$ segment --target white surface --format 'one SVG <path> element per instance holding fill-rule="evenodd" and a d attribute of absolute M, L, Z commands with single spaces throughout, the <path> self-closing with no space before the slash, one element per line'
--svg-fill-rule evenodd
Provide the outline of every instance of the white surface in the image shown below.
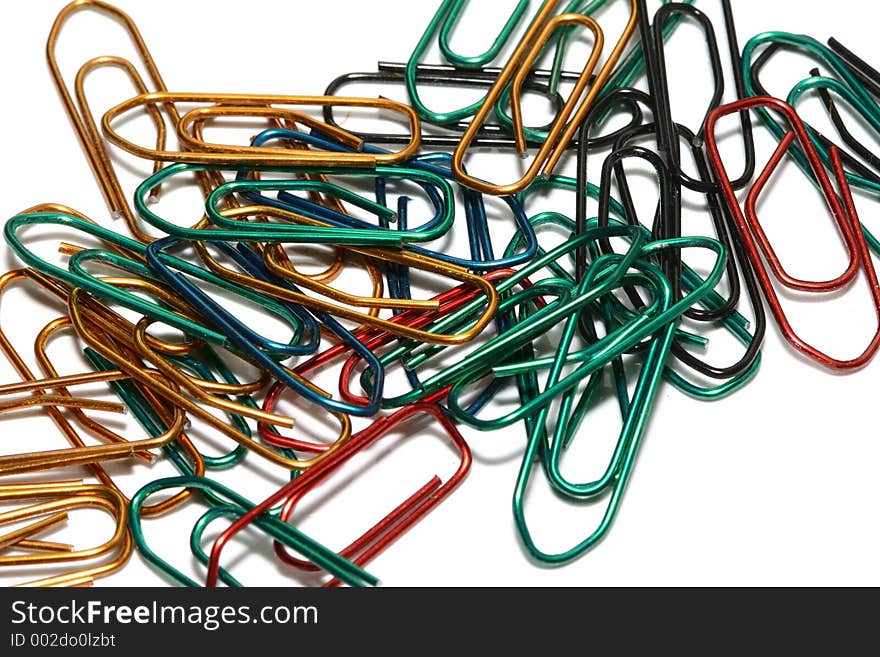
<path fill-rule="evenodd" d="M 798 358 L 770 323 L 760 375 L 740 393 L 718 403 L 699 403 L 664 385 L 617 520 L 606 540 L 579 561 L 562 568 L 540 568 L 526 557 L 515 531 L 509 505 L 524 440 L 520 427 L 485 436 L 464 429 L 476 459 L 464 486 L 367 568 L 387 585 L 880 585 L 878 522 L 880 445 L 875 427 L 877 362 L 855 375 L 835 376 Z M 170 90 L 320 94 L 329 80 L 345 71 L 373 71 L 377 60 L 405 60 L 438 2 L 371 1 L 289 2 L 266 0 L 200 2 L 119 0 L 118 5 L 135 18 Z M 44 60 L 45 39 L 61 1 L 46 1 L 0 4 L 2 83 L 6 98 L 0 109 L 3 150 L 0 172 L 3 217 L 45 200 L 66 203 L 108 224 L 110 219 L 56 94 Z M 851 0 L 829 3 L 734 1 L 740 42 L 769 28 L 812 34 L 821 41 L 833 35 L 870 60 L 875 51 L 876 28 L 865 3 Z M 814 262 L 828 245 L 823 235 L 800 227 L 823 216 L 812 195 L 786 192 L 784 187 L 761 209 L 801 274 L 818 277 L 839 261 Z M 858 354 L 875 327 L 866 296 L 858 290 L 830 304 L 810 305 L 811 337 L 836 354 Z M 593 529 L 596 511 L 564 507 L 534 486 L 528 516 L 542 546 L 568 546 Z M 326 513 L 309 518 L 303 528 L 331 546 L 339 546 L 392 500 L 370 505 L 364 493 L 338 497 Z M 387 462 L 373 487 L 399 497 L 413 490 L 432 474 L 426 462 L 449 456 L 416 450 L 411 444 Z M 192 567 L 186 541 L 197 510 L 187 509 L 146 523 L 149 537 L 180 567 L 202 579 L 204 570 Z M 271 585 L 296 583 L 262 556 L 244 553 L 253 545 L 251 538 L 231 549 L 224 560 L 245 583 Z M 36 315 L 32 304 L 17 290 L 3 299 L 3 326 L 26 354 L 35 330 L 53 314 Z M 117 29 L 75 33 L 73 23 L 64 35 L 68 76 L 87 56 L 120 52 Z M 36 417 L 19 417 L 2 423 L 3 452 L 17 451 L 29 441 L 61 445 L 50 422 Z M 284 481 L 277 468 L 262 479 L 256 457 L 245 467 L 218 475 L 257 501 Z M 90 546 L 107 530 L 104 519 L 94 525 L 85 513 L 48 538 Z M 135 555 L 123 571 L 97 584 L 120 586 L 157 585 L 165 582 Z M 168 464 L 149 467 L 112 466 L 129 492 L 153 478 L 174 474 Z M 688 46 L 670 49 L 671 66 L 703 65 Z M 707 95 L 688 73 L 675 89 L 700 103 Z M 860 199 L 863 220 L 875 227 L 876 203 Z M 131 93 L 117 84 L 104 105 L 93 101 L 99 111 Z M 783 70 L 790 84 L 808 74 L 808 65 Z M 591 435 L 616 432 L 614 423 L 589 425 Z M 718 3 L 698 2 L 714 19 Z M 16 378 L 5 362 L 0 368 L 5 382 Z M 5 583 L 29 578 L 0 572 Z M 5 253 L 4 268 L 18 265 Z M 422 467 L 407 471 L 410 457 Z M 573 203 L 557 209 L 573 215 Z"/>

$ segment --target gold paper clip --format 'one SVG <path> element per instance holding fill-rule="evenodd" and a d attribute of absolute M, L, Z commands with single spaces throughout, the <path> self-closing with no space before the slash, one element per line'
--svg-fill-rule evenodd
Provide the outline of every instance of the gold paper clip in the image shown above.
<path fill-rule="evenodd" d="M 364 98 L 323 96 L 175 93 L 162 91 L 139 95 L 117 105 L 106 112 L 102 120 L 102 130 L 107 140 L 129 153 L 148 160 L 177 162 L 215 166 L 287 167 L 296 166 L 345 167 L 367 168 L 404 161 L 416 155 L 420 141 L 420 123 L 415 111 L 406 104 L 382 98 Z M 178 136 L 182 142 L 204 150 L 196 151 L 172 151 L 146 148 L 121 137 L 112 126 L 115 119 L 136 108 L 177 103 L 212 103 L 218 106 L 213 112 L 227 111 L 238 116 L 244 116 L 249 107 L 253 115 L 278 117 L 283 109 L 274 106 L 303 106 L 324 107 L 339 106 L 390 110 L 409 120 L 411 139 L 403 149 L 390 153 L 368 153 L 360 151 L 351 153 L 325 152 L 311 150 L 211 144 L 194 138 L 187 132 L 187 126 L 204 114 L 205 109 L 190 112 L 185 126 L 182 119 L 177 122 Z M 362 142 L 359 138 L 351 137 L 359 146 Z M 328 131 L 345 133 L 328 127 Z M 290 116 L 303 116 L 297 113 Z"/>
<path fill-rule="evenodd" d="M 35 526 L 40 525 L 45 529 L 65 521 L 70 511 L 83 508 L 94 508 L 104 511 L 115 520 L 114 533 L 107 541 L 95 547 L 77 550 L 57 550 L 31 554 L 0 555 L 0 567 L 51 565 L 110 558 L 99 565 L 51 576 L 17 585 L 26 587 L 63 586 L 76 586 L 89 585 L 98 577 L 105 576 L 120 569 L 129 559 L 133 546 L 128 526 L 128 504 L 120 493 L 106 486 L 84 484 L 80 481 L 0 484 L 0 502 L 39 500 L 36 504 L 0 513 L 0 524 L 25 520 L 46 515 L 48 519 L 29 525 L 27 536 L 33 535 Z"/>
<path fill-rule="evenodd" d="M 55 52 L 59 36 L 63 27 L 73 14 L 87 10 L 94 11 L 108 16 L 122 26 L 129 36 L 135 49 L 139 55 L 155 90 L 164 91 L 166 87 L 155 63 L 134 21 L 126 14 L 117 8 L 100 0 L 76 0 L 63 8 L 56 18 L 47 40 L 46 55 L 50 71 L 63 104 L 98 183 L 108 208 L 113 216 L 124 220 L 133 237 L 143 242 L 150 242 L 153 238 L 139 227 L 115 171 L 86 98 L 84 87 L 86 76 L 96 68 L 105 67 L 115 67 L 125 72 L 138 93 L 147 93 L 149 89 L 133 64 L 124 58 L 113 56 L 101 56 L 88 60 L 77 72 L 75 83 L 75 101 L 64 79 Z M 157 150 L 165 147 L 166 125 L 155 107 L 147 109 L 157 129 Z M 173 124 L 180 118 L 176 109 L 171 104 L 164 106 Z M 152 194 L 160 194 L 157 188 Z M 155 171 L 160 168 L 158 162 Z"/>
<path fill-rule="evenodd" d="M 537 15 L 493 85 L 479 110 L 469 124 L 453 154 L 452 169 L 454 176 L 463 184 L 482 193 L 501 196 L 517 194 L 527 188 L 539 175 L 549 178 L 614 69 L 637 26 L 637 0 L 630 0 L 631 10 L 628 22 L 620 38 L 590 85 L 591 76 L 601 56 L 604 45 L 604 36 L 600 26 L 591 18 L 582 14 L 568 13 L 552 17 L 560 0 L 545 0 Z M 546 44 L 557 30 L 579 24 L 592 31 L 595 41 L 592 53 L 571 94 L 552 124 L 545 140 L 523 176 L 516 182 L 504 185 L 491 184 L 466 173 L 464 163 L 468 150 L 507 88 L 511 85 L 510 102 L 518 153 L 524 155 L 527 149 L 522 116 L 520 95 L 533 64 Z"/>

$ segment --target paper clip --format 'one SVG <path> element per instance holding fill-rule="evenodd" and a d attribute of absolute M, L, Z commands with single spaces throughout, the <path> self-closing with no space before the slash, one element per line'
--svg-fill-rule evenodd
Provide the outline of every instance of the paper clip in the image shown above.
<path fill-rule="evenodd" d="M 459 485 L 470 467 L 470 451 L 452 423 L 437 406 L 429 404 L 416 404 L 408 407 L 387 418 L 380 418 L 369 428 L 353 437 L 345 448 L 285 486 L 237 520 L 216 539 L 210 557 L 207 585 L 214 586 L 218 576 L 219 562 L 223 548 L 233 536 L 260 514 L 279 502 L 284 502 L 280 519 L 287 522 L 301 496 L 363 449 L 375 442 L 402 421 L 416 414 L 427 413 L 440 422 L 461 455 L 461 461 L 457 470 L 443 485 L 436 476 L 428 484 L 340 553 L 360 565 L 367 563 L 447 496 Z M 287 564 L 308 569 L 309 564 L 293 557 L 277 547 L 276 551 Z"/>
<path fill-rule="evenodd" d="M 832 167 L 841 197 L 837 194 L 810 139 L 806 128 L 793 108 L 782 100 L 766 97 L 757 97 L 736 102 L 713 111 L 707 120 L 706 141 L 710 161 L 721 184 L 725 200 L 736 220 L 739 231 L 762 287 L 764 295 L 786 340 L 807 357 L 829 368 L 840 370 L 855 370 L 867 364 L 880 346 L 880 287 L 861 228 L 844 169 L 836 148 L 831 148 Z M 784 268 L 760 225 L 756 210 L 757 201 L 770 178 L 795 141 L 809 162 L 813 177 L 817 180 L 830 213 L 843 239 L 849 261 L 847 268 L 841 275 L 826 281 L 808 281 L 791 276 Z M 830 292 L 843 288 L 854 279 L 860 267 L 866 276 L 878 317 L 878 330 L 865 351 L 858 357 L 846 360 L 833 358 L 801 339 L 790 324 L 773 284 L 774 279 L 787 288 L 803 292 Z M 773 109 L 784 116 L 790 127 L 764 169 L 749 191 L 743 211 L 730 184 L 716 141 L 714 132 L 717 121 L 726 114 L 758 107 Z"/>
<path fill-rule="evenodd" d="M 460 462 L 454 473 L 443 483 L 436 475 L 427 483 L 366 532 L 338 553 L 363 567 L 451 494 L 462 482 L 470 467 L 471 459 L 469 448 L 452 422 L 436 404 L 422 403 L 411 405 L 391 415 L 386 419 L 377 421 L 368 429 L 358 434 L 331 460 L 324 461 L 322 466 L 305 473 L 296 486 L 289 486 L 293 491 L 284 502 L 279 518 L 289 523 L 297 505 L 306 494 L 351 458 L 373 444 L 403 422 L 422 414 L 427 415 L 440 424 L 460 456 Z M 296 568 L 308 571 L 315 570 L 315 565 L 291 555 L 282 544 L 276 542 L 275 552 L 282 561 Z M 324 585 L 333 586 L 340 584 L 339 580 L 334 578 Z"/>
<path fill-rule="evenodd" d="M 36 565 L 74 563 L 97 559 L 106 559 L 101 564 L 39 579 L 18 585 L 26 587 L 71 586 L 91 585 L 96 578 L 108 575 L 120 569 L 129 559 L 132 549 L 131 537 L 127 528 L 128 508 L 125 500 L 117 491 L 105 486 L 83 484 L 80 480 L 59 482 L 0 484 L 0 501 L 39 500 L 36 504 L 0 513 L 0 523 L 17 521 L 47 514 L 64 514 L 78 508 L 96 508 L 110 515 L 114 520 L 114 532 L 108 540 L 95 547 L 77 550 L 45 551 L 35 554 L 0 555 L 0 566 L 31 566 Z"/>
<path fill-rule="evenodd" d="M 636 0 L 631 0 L 631 15 L 622 35 L 590 85 L 590 78 L 601 57 L 604 39 L 600 26 L 589 17 L 577 14 L 562 14 L 551 18 L 559 0 L 545 0 L 530 27 L 501 73 L 463 136 L 453 155 L 452 168 L 455 177 L 465 185 L 480 192 L 495 195 L 512 195 L 524 190 L 538 175 L 549 176 L 553 171 L 615 66 L 622 55 L 626 45 L 636 28 L 637 18 Z M 465 156 L 482 124 L 510 84 L 510 99 L 517 149 L 521 154 L 526 151 L 519 96 L 530 67 L 539 54 L 542 47 L 556 31 L 570 25 L 579 25 L 590 29 L 595 35 L 594 48 L 578 82 L 526 172 L 517 182 L 501 185 L 487 183 L 467 174 L 464 168 Z"/>
<path fill-rule="evenodd" d="M 340 97 L 231 94 L 175 93 L 162 91 L 138 95 L 113 107 L 105 113 L 102 119 L 102 130 L 107 140 L 130 154 L 149 160 L 229 167 L 244 166 L 261 167 L 318 166 L 330 167 L 368 168 L 403 161 L 413 156 L 418 149 L 420 134 L 419 121 L 415 112 L 408 105 L 381 98 L 376 99 Z M 245 108 L 253 106 L 257 116 L 267 105 L 277 113 L 275 106 L 336 106 L 390 110 L 409 120 L 410 141 L 402 150 L 393 153 L 381 154 L 357 152 L 342 156 L 308 150 L 291 150 L 229 145 L 211 145 L 194 139 L 188 135 L 184 121 L 177 125 L 178 135 L 185 143 L 205 149 L 200 151 L 170 151 L 140 146 L 120 136 L 113 126 L 115 120 L 136 108 L 178 103 L 211 103 L 235 106 L 230 112 L 240 116 L 245 114 Z M 189 113 L 188 123 L 198 117 L 198 113 Z"/>
<path fill-rule="evenodd" d="M 81 11 L 94 11 L 108 16 L 124 28 L 141 60 L 155 89 L 159 91 L 165 91 L 165 84 L 153 59 L 134 21 L 118 8 L 100 0 L 75 0 L 61 10 L 54 22 L 47 41 L 46 55 L 50 71 L 63 104 L 99 185 L 109 210 L 113 216 L 123 218 L 131 234 L 140 241 L 150 241 L 151 237 L 139 227 L 113 167 L 111 159 L 98 131 L 96 123 L 89 107 L 84 88 L 85 77 L 92 71 L 101 67 L 114 67 L 124 71 L 139 94 L 149 92 L 146 84 L 132 63 L 120 57 L 110 56 L 96 57 L 86 62 L 78 71 L 75 83 L 75 101 L 64 80 L 55 53 L 58 38 L 63 27 L 72 15 Z M 163 120 L 154 106 L 148 110 L 156 128 L 156 149 L 163 150 L 166 130 Z M 173 122 L 180 118 L 172 105 L 165 105 L 164 108 L 170 115 Z M 155 188 L 151 193 L 157 197 L 159 188 Z"/>

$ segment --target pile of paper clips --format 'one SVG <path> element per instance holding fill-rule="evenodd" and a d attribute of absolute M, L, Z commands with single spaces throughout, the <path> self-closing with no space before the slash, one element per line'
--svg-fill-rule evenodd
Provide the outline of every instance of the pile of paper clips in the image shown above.
<path fill-rule="evenodd" d="M 457 426 L 493 431 L 515 426 L 524 429 L 526 444 L 512 502 L 516 525 L 525 547 L 539 561 L 561 565 L 583 555 L 607 533 L 618 510 L 659 388 L 668 384 L 697 399 L 714 400 L 737 391 L 757 373 L 766 325 L 765 302 L 784 337 L 803 355 L 837 371 L 861 368 L 877 353 L 880 329 L 859 357 L 838 361 L 797 336 L 783 308 L 780 289 L 815 294 L 839 291 L 864 275 L 880 316 L 880 288 L 869 251 L 880 254 L 880 243 L 860 224 L 850 187 L 880 193 L 880 160 L 849 131 L 844 117 L 855 114 L 880 131 L 880 74 L 839 44 L 781 32 L 762 33 L 739 48 L 730 0 L 720 0 L 734 79 L 726 81 L 714 27 L 691 2 L 665 4 L 651 17 L 643 0 L 545 0 L 530 16 L 528 0 L 519 0 L 489 51 L 463 56 L 449 45 L 468 1 L 443 0 L 406 64 L 383 63 L 377 72 L 350 73 L 333 80 L 323 97 L 169 92 L 134 22 L 101 0 L 76 0 L 61 11 L 48 38 L 48 60 L 63 103 L 113 217 L 125 223 L 127 236 L 60 204 L 37 205 L 5 222 L 5 242 L 26 267 L 1 276 L 0 291 L 23 285 L 48 295 L 60 313 L 35 336 L 36 371 L 0 331 L 0 347 L 22 380 L 4 385 L 0 413 L 36 407 L 54 422 L 69 448 L 1 455 L 0 500 L 17 506 L 0 514 L 0 522 L 22 525 L 0 537 L 0 566 L 54 565 L 57 571 L 28 585 L 86 585 L 123 567 L 134 550 L 177 585 L 239 584 L 221 564 L 224 547 L 244 528 L 256 527 L 290 568 L 326 574 L 323 584 L 375 585 L 368 563 L 454 491 L 468 473 L 472 456 Z M 443 433 L 460 457 L 458 469 L 444 481 L 436 476 L 342 550 L 330 549 L 297 528 L 297 503 L 352 459 L 388 435 L 423 433 L 427 422 Z M 844 273 L 830 280 L 801 280 L 785 270 L 755 210 L 768 181 L 786 157 L 821 191 L 850 261 Z M 672 111 L 663 43 L 683 20 L 704 30 L 716 87 L 701 123 L 687 127 Z M 605 505 L 598 527 L 572 548 L 550 554 L 538 547 L 524 516 L 523 502 L 537 467 L 555 492 L 576 503 Z M 82 64 L 71 92 L 54 57 L 55 44 L 68 17 L 85 9 L 108 15 L 127 29 L 149 76 L 119 56 L 98 56 Z M 567 446 L 589 430 L 590 412 L 605 381 L 615 390 L 623 426 L 601 477 L 583 483 L 566 477 L 561 466 Z M 183 505 L 206 507 L 192 531 L 191 548 L 207 573 L 198 583 L 149 547 L 142 525 Z M 210 472 L 238 467 L 245 457 L 263 459 L 292 473 L 289 482 L 258 504 L 214 480 Z M 116 531 L 104 545 L 82 550 L 36 537 L 64 522 L 70 510 L 89 506 L 114 518 Z M 797 51 L 821 65 L 780 100 L 762 86 L 760 71 L 780 51 Z M 106 66 L 125 72 L 137 95 L 94 117 L 83 89 L 87 75 Z M 171 462 L 181 475 L 152 481 L 127 498 L 103 466 L 112 459 L 148 464 L 158 458 Z M 469 161 L 476 149 L 528 156 L 518 181 L 488 181 L 476 176 Z M 702 328 L 726 331 L 744 347 L 739 361 L 720 367 L 697 355 Z M 91 368 L 62 376 L 47 356 L 48 343 L 60 333 L 74 336 Z M 282 400 L 292 409 L 329 414 L 340 428 L 335 439 L 305 437 L 278 408 Z M 719 151 L 717 125 L 730 114 L 741 126 L 745 170 L 733 177 Z M 111 147 L 156 165 L 129 202 L 111 159 Z M 404 133 L 359 133 L 343 128 L 333 115 L 337 107 L 403 122 Z M 423 101 L 428 87 L 485 89 L 480 101 L 453 111 L 433 112 Z M 190 220 L 163 208 L 162 188 L 196 187 L 204 199 L 203 215 Z M 795 107 L 810 94 L 820 94 L 843 146 L 803 122 Z M 404 86 L 411 103 L 336 95 L 346 85 L 365 81 Z M 210 141 L 205 132 L 242 118 L 264 126 L 247 145 Z M 625 167 L 639 159 L 655 173 L 660 202 L 634 196 Z M 683 197 L 702 205 L 716 231 L 713 237 L 682 235 Z M 595 15 L 613 3 L 627 5 L 630 19 L 610 50 Z M 126 410 L 150 437 L 132 440 L 85 413 Z M 188 433 L 194 421 L 237 444 L 227 455 L 208 456 Z M 567 43 L 578 32 L 592 35 L 593 52 L 582 71 L 563 70 Z M 528 93 L 549 99 L 556 111 L 552 124 L 527 127 L 522 103 Z M 751 111 L 779 143 L 763 170 L 757 169 Z M 287 326 L 289 340 L 278 341 L 234 310 L 233 300 Z M 152 147 L 124 138 L 120 126 L 135 114 L 145 115 L 156 129 Z M 314 244 L 333 251 L 332 264 L 320 273 L 303 273 L 301 255 Z M 36 253 L 34 239 L 63 232 L 61 266 Z M 97 483 L 51 479 L 52 470 L 84 465 Z M 549 190 L 569 192 L 571 204 L 527 213 Z M 333 286 L 343 271 L 357 271 L 371 294 Z M 73 388 L 106 384 L 118 400 L 75 396 Z M 444 241 L 452 231 L 466 232 L 470 253 L 450 253 Z M 207 549 L 201 537 L 218 518 L 229 524 Z M 607 150 L 598 179 L 588 182 L 588 158 Z M 555 172 L 565 157 L 577 158 L 575 178 Z M 682 253 L 698 253 L 709 263 L 702 272 L 686 263 Z M 486 206 L 499 198 L 508 216 L 491 220 Z M 426 53 L 439 48 L 444 64 L 425 64 Z M 492 222 L 505 224 L 510 240 L 501 244 Z M 740 100 L 721 105 L 725 82 Z M 332 390 L 318 386 L 318 375 L 336 381 Z M 610 117 L 632 119 L 609 132 Z M 682 145 L 697 173 L 686 173 Z M 752 322 L 737 310 L 746 298 Z M 406 386 L 386 385 L 393 374 Z"/>

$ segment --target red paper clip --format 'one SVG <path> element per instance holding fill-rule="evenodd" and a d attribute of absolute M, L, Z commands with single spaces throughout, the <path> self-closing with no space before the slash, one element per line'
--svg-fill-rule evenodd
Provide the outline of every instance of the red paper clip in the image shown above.
<path fill-rule="evenodd" d="M 215 540 L 210 556 L 206 586 L 213 587 L 217 583 L 221 553 L 227 543 L 258 516 L 279 503 L 284 503 L 282 518 L 287 520 L 302 496 L 357 454 L 374 443 L 402 422 L 418 414 L 429 414 L 437 420 L 460 453 L 461 461 L 455 473 L 444 483 L 436 476 L 340 553 L 360 566 L 371 560 L 442 501 L 461 483 L 471 466 L 471 453 L 465 441 L 453 423 L 437 404 L 421 402 L 404 407 L 387 418 L 379 418 L 368 428 L 356 434 L 346 443 L 239 518 Z M 276 546 L 276 551 L 288 564 L 309 568 L 307 564 L 282 551 Z M 332 586 L 339 583 L 332 579 L 327 585 Z"/>
<path fill-rule="evenodd" d="M 827 367 L 838 370 L 853 370 L 863 367 L 872 359 L 880 346 L 880 287 L 838 151 L 833 145 L 829 150 L 832 170 L 840 192 L 838 196 L 803 123 L 793 108 L 782 100 L 764 96 L 740 100 L 718 108 L 709 114 L 706 125 L 705 138 L 709 158 L 721 186 L 726 204 L 733 217 L 761 285 L 764 295 L 785 338 L 797 349 L 808 357 Z M 842 235 L 850 262 L 844 273 L 829 281 L 809 281 L 796 278 L 785 271 L 757 217 L 756 207 L 759 196 L 795 140 L 807 159 L 832 216 Z M 866 276 L 878 319 L 878 328 L 868 346 L 860 356 L 849 360 L 836 359 L 807 343 L 796 334 L 783 309 L 770 274 L 784 287 L 805 292 L 829 292 L 841 289 L 854 280 L 860 267 Z M 747 195 L 744 213 L 740 206 L 717 146 L 715 128 L 718 120 L 724 116 L 760 107 L 772 109 L 784 115 L 791 128 L 784 137 Z M 769 267 L 765 266 L 762 253 Z"/>

